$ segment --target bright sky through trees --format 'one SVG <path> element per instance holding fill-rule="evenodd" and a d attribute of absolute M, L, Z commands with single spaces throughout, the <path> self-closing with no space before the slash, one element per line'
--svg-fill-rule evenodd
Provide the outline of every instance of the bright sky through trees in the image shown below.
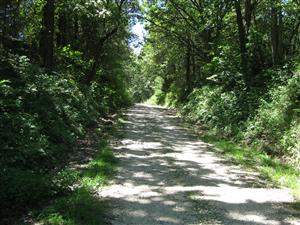
<path fill-rule="evenodd" d="M 141 22 L 137 22 L 132 28 L 132 32 L 135 36 L 135 37 L 132 41 L 130 45 L 134 52 L 134 53 L 138 55 L 140 52 L 143 46 L 145 37 L 147 34 L 147 33 L 144 26 Z"/>

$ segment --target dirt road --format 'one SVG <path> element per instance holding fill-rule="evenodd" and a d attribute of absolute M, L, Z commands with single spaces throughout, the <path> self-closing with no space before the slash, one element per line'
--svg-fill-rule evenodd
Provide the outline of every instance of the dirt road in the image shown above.
<path fill-rule="evenodd" d="M 116 147 L 120 161 L 118 174 L 113 184 L 99 191 L 99 196 L 108 200 L 111 214 L 107 215 L 111 225 L 172 225 L 221 224 L 236 225 L 234 224 L 273 225 L 298 224 L 287 206 L 293 202 L 293 198 L 288 190 L 272 188 L 254 172 L 250 172 L 238 166 L 233 165 L 229 162 L 216 154 L 211 150 L 212 146 L 201 141 L 189 131 L 183 128 L 176 117 L 166 109 L 141 105 L 138 105 L 127 111 L 127 117 L 123 131 L 125 136 L 120 145 Z"/>

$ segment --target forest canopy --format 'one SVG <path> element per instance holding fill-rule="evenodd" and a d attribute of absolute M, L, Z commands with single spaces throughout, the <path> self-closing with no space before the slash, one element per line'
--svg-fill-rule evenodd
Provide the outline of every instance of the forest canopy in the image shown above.
<path fill-rule="evenodd" d="M 69 190 L 69 182 L 60 165 L 71 152 L 79 139 L 84 137 L 98 119 L 132 103 L 145 101 L 177 108 L 183 118 L 217 135 L 248 146 L 253 146 L 268 154 L 285 160 L 297 168 L 300 163 L 300 0 L 294 0 L 130 0 L 1 0 L 0 5 L 0 182 L 0 194 L 1 210 L 0 217 L 33 205 L 41 199 L 50 199 Z M 137 38 L 132 32 L 132 27 L 137 23 L 143 24 L 146 35 L 140 54 L 135 54 L 131 47 Z"/>
<path fill-rule="evenodd" d="M 300 154 L 299 106 L 300 100 L 299 90 L 300 80 L 300 2 L 296 0 L 261 0 L 236 0 L 232 1 L 212 0 L 169 0 L 167 1 L 146 1 L 143 6 L 143 21 L 149 33 L 147 40 L 137 61 L 139 74 L 134 85 L 138 100 L 145 100 L 151 97 L 151 101 L 160 104 L 176 107 L 180 110 L 184 118 L 204 127 L 216 134 L 260 149 L 271 155 L 278 157 L 286 157 L 298 167 Z"/>

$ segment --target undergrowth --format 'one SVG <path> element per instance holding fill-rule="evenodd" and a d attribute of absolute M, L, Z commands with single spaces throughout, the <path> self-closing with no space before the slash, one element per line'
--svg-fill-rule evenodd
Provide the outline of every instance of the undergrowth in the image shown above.
<path fill-rule="evenodd" d="M 300 128 L 299 109 L 300 89 L 300 70 L 296 70 L 287 80 L 279 82 L 274 81 L 273 85 L 266 92 L 261 89 L 239 90 L 227 90 L 221 87 L 207 86 L 194 90 L 188 97 L 187 101 L 177 105 L 186 120 L 205 126 L 210 130 L 214 130 L 216 134 L 257 149 L 261 150 L 271 156 L 278 157 L 286 160 L 297 169 L 299 169 L 300 161 Z"/>
<path fill-rule="evenodd" d="M 0 223 L 9 224 L 10 218 L 18 217 L 29 210 L 57 196 L 71 192 L 70 185 L 78 178 L 72 171 L 64 170 L 64 162 L 67 157 L 74 152 L 77 141 L 85 136 L 88 130 L 94 126 L 96 120 L 129 103 L 129 99 L 124 89 L 118 87 L 122 84 L 121 80 L 111 85 L 106 85 L 94 82 L 87 86 L 79 82 L 71 69 L 54 72 L 48 71 L 32 63 L 28 57 L 9 54 L 0 56 L 0 149 Z M 96 168 L 108 167 L 101 164 L 92 165 Z"/>
<path fill-rule="evenodd" d="M 83 165 L 71 170 L 68 176 L 75 177 L 72 184 L 72 191 L 68 194 L 56 199 L 42 210 L 32 212 L 32 219 L 39 224 L 46 225 L 94 225 L 105 224 L 105 215 L 108 209 L 105 200 L 101 199 L 97 196 L 97 190 L 102 187 L 109 184 L 109 182 L 116 172 L 116 168 L 118 161 L 113 152 L 108 140 L 112 138 L 122 138 L 123 134 L 119 132 L 119 129 L 122 124 L 122 118 L 119 114 L 118 117 L 111 126 L 106 126 L 104 131 L 97 131 L 93 132 L 92 138 L 95 143 L 95 147 L 97 151 L 92 160 L 85 165 Z"/>
<path fill-rule="evenodd" d="M 58 199 L 39 214 L 38 218 L 39 224 L 52 225 L 79 225 L 83 224 L 90 225 L 104 224 L 104 215 L 107 209 L 105 202 L 96 195 L 97 188 L 107 185 L 110 178 L 111 178 L 115 171 L 117 161 L 111 149 L 106 142 L 101 142 L 98 146 L 98 153 L 94 159 L 88 163 L 87 167 L 78 173 L 78 171 L 73 171 L 73 173 L 78 174 L 76 184 L 77 188 L 68 195 Z"/>

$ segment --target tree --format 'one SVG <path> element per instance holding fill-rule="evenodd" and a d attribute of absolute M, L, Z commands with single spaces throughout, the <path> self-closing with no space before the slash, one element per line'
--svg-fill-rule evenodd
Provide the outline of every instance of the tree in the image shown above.
<path fill-rule="evenodd" d="M 55 6 L 55 0 L 46 0 L 46 2 L 43 8 L 43 12 L 42 25 L 43 27 L 41 32 L 40 47 L 40 54 L 42 59 L 42 63 L 46 68 L 51 69 L 53 68 L 54 64 L 54 26 Z"/>
<path fill-rule="evenodd" d="M 147 5 L 145 10 L 146 14 L 145 18 L 150 34 L 149 43 L 157 44 L 161 42 L 168 46 L 167 52 L 171 52 L 174 47 L 186 50 L 179 52 L 179 62 L 175 62 L 186 70 L 181 72 L 181 77 L 174 75 L 173 83 L 184 77 L 186 86 L 177 90 L 187 90 L 187 95 L 196 87 L 208 84 L 223 84 L 225 89 L 234 89 L 244 87 L 249 91 L 253 88 L 266 86 L 270 79 L 264 76 L 260 77 L 264 71 L 275 66 L 280 66 L 289 59 L 293 58 L 300 52 L 294 51 L 297 47 L 297 39 L 299 44 L 299 36 L 297 32 L 300 26 L 299 19 L 299 4 L 294 0 L 276 2 L 267 0 L 261 1 L 251 0 L 217 1 L 172 0 L 168 1 L 152 1 Z M 174 64 L 174 58 L 165 58 L 165 52 L 161 54 L 167 64 Z M 165 70 L 165 79 L 169 80 L 168 76 L 172 76 Z"/>

